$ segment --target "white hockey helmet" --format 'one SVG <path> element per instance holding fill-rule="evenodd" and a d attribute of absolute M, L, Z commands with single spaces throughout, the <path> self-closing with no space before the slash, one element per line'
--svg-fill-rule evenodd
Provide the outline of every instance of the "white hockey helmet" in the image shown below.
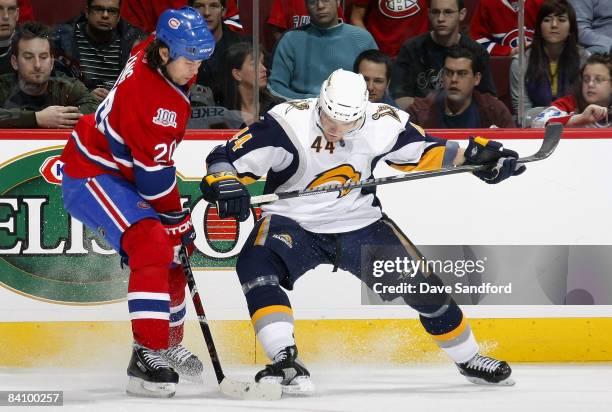
<path fill-rule="evenodd" d="M 319 107 L 332 119 L 342 122 L 352 122 L 364 116 L 369 98 L 366 82 L 362 75 L 341 69 L 337 69 L 322 84 L 318 101 Z"/>

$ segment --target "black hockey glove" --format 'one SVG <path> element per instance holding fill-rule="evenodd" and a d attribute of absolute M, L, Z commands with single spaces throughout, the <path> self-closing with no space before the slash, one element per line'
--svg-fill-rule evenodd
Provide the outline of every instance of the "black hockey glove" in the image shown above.
<path fill-rule="evenodd" d="M 190 210 L 187 208 L 181 211 L 173 212 L 158 213 L 160 221 L 164 226 L 173 243 L 174 255 L 174 263 L 179 264 L 181 263 L 179 255 L 180 248 L 184 245 L 186 248 L 188 255 L 191 255 L 194 249 L 194 242 L 196 235 L 191 219 Z"/>
<path fill-rule="evenodd" d="M 221 172 L 207 175 L 203 179 L 200 186 L 204 199 L 211 203 L 216 203 L 218 212 L 220 218 L 236 217 L 241 222 L 246 220 L 250 214 L 250 195 L 245 185 L 240 182 L 235 174 L 230 172 Z"/>
<path fill-rule="evenodd" d="M 526 165 L 517 163 L 518 156 L 517 152 L 509 149 L 505 149 L 501 143 L 480 137 L 471 137 L 468 145 L 465 151 L 465 165 L 477 165 L 492 164 L 491 167 L 481 171 L 477 171 L 472 174 L 489 184 L 496 184 L 512 176 L 521 175 L 526 169 Z"/>

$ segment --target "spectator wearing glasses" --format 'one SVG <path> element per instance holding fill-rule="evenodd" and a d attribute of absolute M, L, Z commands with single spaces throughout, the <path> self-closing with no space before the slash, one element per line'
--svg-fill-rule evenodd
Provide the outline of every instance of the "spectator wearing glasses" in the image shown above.
<path fill-rule="evenodd" d="M 50 77 L 53 66 L 53 56 L 48 35 L 48 27 L 36 22 L 26 22 L 13 38 L 11 62 L 16 73 L 10 73 L 0 76 L 0 128 L 73 128 L 80 117 L 84 114 L 93 112 L 97 108 L 97 103 L 83 84 L 77 80 L 64 77 L 58 78 Z"/>
<path fill-rule="evenodd" d="M 99 103 L 105 98 L 126 63 L 133 45 L 144 37 L 144 33 L 120 19 L 121 0 L 87 0 L 86 12 L 71 23 L 59 25 L 53 33 L 52 38 L 56 51 L 79 63 L 82 79 Z"/>
<path fill-rule="evenodd" d="M 450 47 L 458 45 L 472 49 L 476 57 L 481 75 L 477 88 L 480 92 L 484 92 L 495 95 L 496 91 L 489 66 L 489 56 L 481 46 L 466 35 L 460 32 L 460 24 L 465 18 L 467 11 L 464 6 L 463 0 L 429 0 L 429 16 L 431 27 L 431 31 L 408 41 L 403 45 L 393 67 L 390 88 L 392 97 L 404 111 L 411 105 L 415 97 L 424 97 L 434 91 L 441 89 L 442 85 L 441 70 L 446 56 Z"/>
<path fill-rule="evenodd" d="M 302 99 L 317 96 L 324 80 L 336 69 L 352 70 L 354 61 L 361 51 L 369 49 L 378 49 L 372 35 L 362 28 L 342 23 L 337 14 L 339 0 L 305 0 L 310 18 L 310 23 L 297 29 L 286 32 L 277 44 L 273 59 L 269 88 L 272 93 L 284 99 Z"/>
<path fill-rule="evenodd" d="M 368 30 L 373 36 L 381 50 L 393 58 L 396 57 L 402 45 L 409 39 L 428 31 L 427 0 L 403 1 L 353 0 L 350 23 Z"/>
<path fill-rule="evenodd" d="M 443 90 L 431 94 L 425 98 L 417 98 L 408 110 L 411 117 L 411 121 L 425 128 L 487 128 L 491 127 L 510 128 L 516 127 L 508 108 L 497 98 L 487 93 L 481 93 L 474 89 L 481 81 L 481 70 L 478 66 L 478 60 L 471 49 L 456 45 L 449 49 L 445 59 L 442 71 Z"/>
<path fill-rule="evenodd" d="M 544 127 L 550 122 L 561 123 L 569 127 L 612 127 L 612 57 L 608 54 L 596 54 L 589 56 L 581 71 L 579 84 L 575 88 L 573 93 L 554 101 L 551 106 L 547 108 L 536 117 L 532 123 L 532 127 Z"/>

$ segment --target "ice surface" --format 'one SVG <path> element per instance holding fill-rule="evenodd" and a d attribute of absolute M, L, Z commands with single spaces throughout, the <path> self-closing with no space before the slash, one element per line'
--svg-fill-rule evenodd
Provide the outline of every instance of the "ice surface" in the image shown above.
<path fill-rule="evenodd" d="M 0 369 L 0 390 L 64 390 L 64 407 L 43 407 L 43 411 L 57 410 L 62 411 L 76 410 L 97 411 L 162 411 L 167 412 L 184 410 L 193 412 L 206 411 L 391 411 L 446 411 L 453 412 L 466 411 L 519 412 L 542 411 L 609 411 L 612 399 L 612 364 L 513 364 L 516 383 L 514 387 L 477 386 L 467 382 L 451 364 L 437 364 L 393 366 L 377 366 L 373 365 L 351 366 L 315 364 L 308 365 L 318 390 L 315 395 L 304 397 L 286 397 L 279 401 L 245 401 L 224 399 L 219 393 L 212 373 L 207 371 L 204 384 L 180 383 L 175 397 L 170 399 L 147 399 L 128 397 L 123 390 L 127 379 L 124 370 L 86 369 Z M 233 379 L 249 381 L 258 369 L 256 366 L 227 368 L 226 374 Z"/>

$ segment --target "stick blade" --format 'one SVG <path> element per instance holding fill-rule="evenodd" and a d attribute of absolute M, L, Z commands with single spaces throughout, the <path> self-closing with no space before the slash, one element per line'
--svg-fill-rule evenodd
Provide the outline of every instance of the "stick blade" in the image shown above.
<path fill-rule="evenodd" d="M 282 386 L 278 384 L 247 382 L 240 382 L 224 378 L 219 385 L 221 393 L 231 398 L 247 400 L 279 400 L 282 396 Z"/>
<path fill-rule="evenodd" d="M 563 129 L 563 125 L 559 123 L 552 123 L 546 127 L 544 136 L 542 144 L 538 152 L 533 155 L 523 159 L 519 159 L 520 162 L 523 163 L 542 160 L 548 158 L 554 151 L 559 143 Z"/>

